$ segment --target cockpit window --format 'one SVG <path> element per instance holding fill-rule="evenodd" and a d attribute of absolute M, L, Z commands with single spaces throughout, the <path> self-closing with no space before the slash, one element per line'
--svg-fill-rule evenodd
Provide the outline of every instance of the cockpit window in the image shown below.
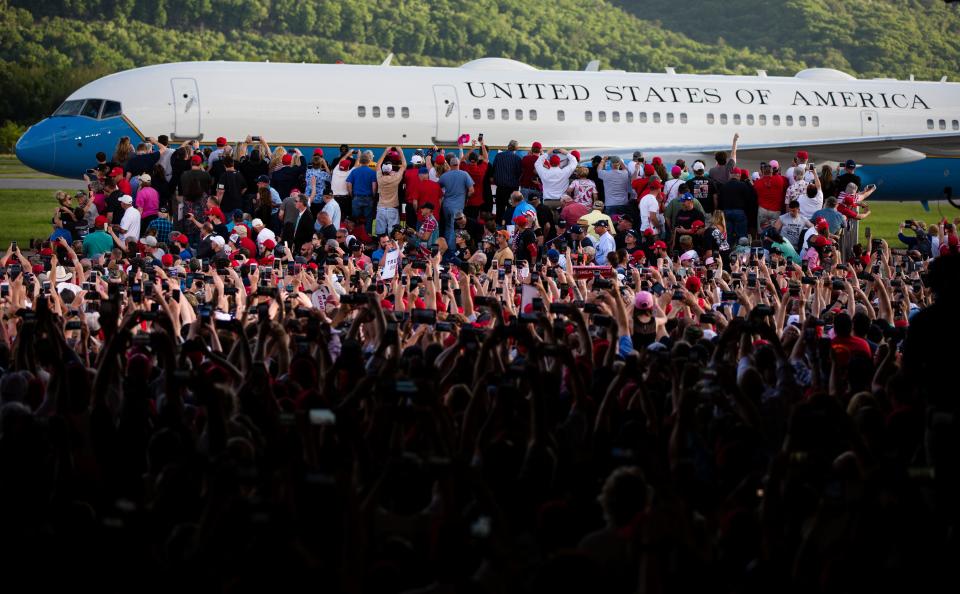
<path fill-rule="evenodd" d="M 100 119 L 104 119 L 121 115 L 122 111 L 120 102 L 112 101 L 106 100 Z"/>
<path fill-rule="evenodd" d="M 96 119 L 99 117 L 101 105 L 102 106 L 104 100 L 96 99 L 91 99 L 86 101 L 80 115 L 91 118 Z"/>
<path fill-rule="evenodd" d="M 94 119 L 104 119 L 121 115 L 122 111 L 120 102 L 98 99 L 87 99 L 85 100 L 69 100 L 64 102 L 53 114 L 54 117 L 61 116 L 82 116 Z"/>
<path fill-rule="evenodd" d="M 53 116 L 74 116 L 80 114 L 85 100 L 67 100 L 53 113 Z"/>

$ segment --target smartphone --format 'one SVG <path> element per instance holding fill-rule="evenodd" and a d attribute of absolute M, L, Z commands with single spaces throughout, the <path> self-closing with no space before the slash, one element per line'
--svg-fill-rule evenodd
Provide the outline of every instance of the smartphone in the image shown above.
<path fill-rule="evenodd" d="M 477 138 L 478 142 L 479 143 L 483 144 L 484 135 L 483 133 L 479 133 Z"/>
<path fill-rule="evenodd" d="M 308 414 L 310 423 L 313 425 L 325 426 L 326 425 L 334 425 L 336 422 L 336 414 L 330 409 L 310 409 Z"/>
<path fill-rule="evenodd" d="M 437 314 L 436 310 L 428 309 L 414 309 L 411 313 L 411 321 L 415 324 L 424 324 L 435 325 L 437 320 L 436 316 Z"/>

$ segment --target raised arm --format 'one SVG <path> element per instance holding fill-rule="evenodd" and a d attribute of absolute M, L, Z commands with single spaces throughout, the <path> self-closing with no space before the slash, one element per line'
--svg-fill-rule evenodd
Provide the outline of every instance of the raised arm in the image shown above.
<path fill-rule="evenodd" d="M 740 136 L 739 133 L 735 133 L 733 137 L 731 152 L 731 158 L 735 163 L 737 160 L 737 155 L 738 141 Z"/>

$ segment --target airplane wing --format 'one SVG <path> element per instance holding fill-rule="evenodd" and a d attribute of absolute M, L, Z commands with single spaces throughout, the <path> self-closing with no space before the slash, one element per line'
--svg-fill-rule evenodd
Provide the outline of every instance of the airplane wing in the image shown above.
<path fill-rule="evenodd" d="M 808 150 L 815 161 L 843 161 L 853 158 L 858 164 L 873 165 L 888 165 L 914 162 L 929 157 L 960 157 L 960 132 L 948 132 L 868 138 L 857 137 L 783 143 L 751 143 L 741 141 L 738 146 L 738 160 L 742 162 L 754 162 L 776 158 L 789 161 L 798 150 Z M 731 145 L 721 146 L 687 146 L 583 149 L 584 159 L 589 154 L 615 154 L 626 159 L 631 157 L 634 150 L 640 150 L 647 154 L 680 155 L 698 157 L 710 162 L 714 153 L 721 150 L 730 151 Z"/>

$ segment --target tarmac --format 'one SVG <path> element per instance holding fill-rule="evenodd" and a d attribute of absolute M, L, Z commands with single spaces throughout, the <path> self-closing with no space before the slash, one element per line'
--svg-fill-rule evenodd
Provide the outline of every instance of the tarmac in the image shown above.
<path fill-rule="evenodd" d="M 0 190 L 14 189 L 19 190 L 81 190 L 86 188 L 86 182 L 81 180 L 59 179 L 30 179 L 8 178 L 2 178 L 0 181 Z"/>

